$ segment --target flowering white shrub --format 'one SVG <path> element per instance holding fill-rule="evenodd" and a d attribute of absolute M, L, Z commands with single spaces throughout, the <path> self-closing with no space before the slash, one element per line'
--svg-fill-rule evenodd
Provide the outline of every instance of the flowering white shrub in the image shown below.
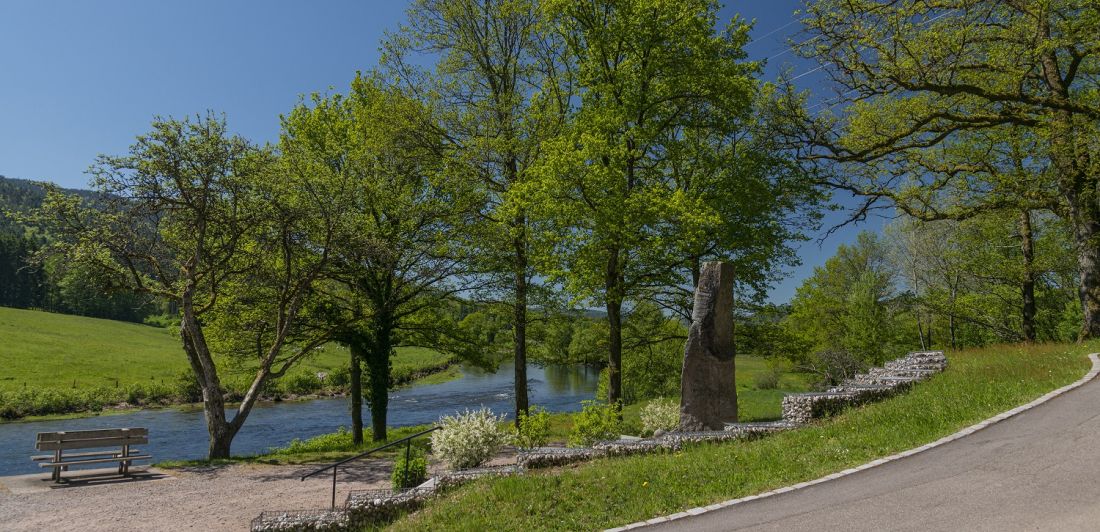
<path fill-rule="evenodd" d="M 671 400 L 659 400 L 652 401 L 642 408 L 640 414 L 643 430 L 646 434 L 651 434 L 658 430 L 670 431 L 677 428 L 679 424 L 679 406 Z"/>
<path fill-rule="evenodd" d="M 443 416 L 438 423 L 443 427 L 431 435 L 432 451 L 456 469 L 465 469 L 475 467 L 489 458 L 509 441 L 509 433 L 500 426 L 505 416 L 495 416 L 487 407 L 474 411 L 466 410 L 465 413 L 452 416 Z"/>

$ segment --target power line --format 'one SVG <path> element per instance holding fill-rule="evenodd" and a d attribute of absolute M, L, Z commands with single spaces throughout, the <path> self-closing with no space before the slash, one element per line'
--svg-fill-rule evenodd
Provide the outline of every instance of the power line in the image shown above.
<path fill-rule="evenodd" d="M 792 20 L 772 30 L 765 34 L 758 37 L 755 37 L 745 44 L 746 47 L 764 39 L 796 23 L 801 22 L 802 18 L 793 18 Z"/>

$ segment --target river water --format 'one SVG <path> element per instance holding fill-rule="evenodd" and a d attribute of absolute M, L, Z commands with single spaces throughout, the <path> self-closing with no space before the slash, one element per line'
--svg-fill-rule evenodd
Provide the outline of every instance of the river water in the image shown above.
<path fill-rule="evenodd" d="M 0 425 L 0 475 L 32 473 L 42 471 L 30 458 L 34 451 L 35 433 L 40 432 L 105 428 L 144 427 L 150 429 L 149 444 L 143 447 L 157 460 L 203 458 L 209 443 L 202 412 L 168 408 L 76 419 L 4 423 Z M 443 415 L 486 406 L 496 413 L 508 413 L 514 409 L 513 364 L 505 363 L 492 373 L 463 368 L 461 378 L 444 383 L 409 387 L 390 392 L 388 424 L 395 427 L 431 423 Z M 231 449 L 234 455 L 254 454 L 285 445 L 295 438 L 302 439 L 336 431 L 340 426 L 350 426 L 348 403 L 346 398 L 256 404 L 234 441 Z M 529 399 L 532 405 L 539 405 L 553 412 L 577 411 L 582 400 L 593 399 L 599 371 L 582 365 L 571 366 L 529 366 L 528 371 Z M 364 406 L 365 426 L 370 427 L 369 410 Z"/>

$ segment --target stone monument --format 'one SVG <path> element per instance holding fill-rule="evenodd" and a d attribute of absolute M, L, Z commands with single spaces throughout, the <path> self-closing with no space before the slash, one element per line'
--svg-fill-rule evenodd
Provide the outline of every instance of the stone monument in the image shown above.
<path fill-rule="evenodd" d="M 706 262 L 702 266 L 695 292 L 691 326 L 685 348 L 681 386 L 680 431 L 722 430 L 725 423 L 736 422 L 737 418 L 733 333 L 733 284 L 734 270 L 732 264 L 721 262 Z"/>

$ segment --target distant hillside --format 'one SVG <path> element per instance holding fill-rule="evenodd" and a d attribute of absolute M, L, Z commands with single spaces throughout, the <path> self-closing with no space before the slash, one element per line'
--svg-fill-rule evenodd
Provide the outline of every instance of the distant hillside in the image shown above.
<path fill-rule="evenodd" d="M 33 231 L 19 223 L 11 214 L 26 213 L 41 206 L 46 194 L 42 185 L 36 182 L 0 176 L 0 306 L 30 309 L 41 309 L 62 313 L 138 322 L 151 315 L 160 314 L 162 305 L 135 294 L 120 292 L 105 293 L 89 283 L 77 273 L 65 271 L 60 260 L 51 261 L 44 265 L 36 264 L 30 259 L 48 241 L 48 236 L 39 231 Z M 66 192 L 76 194 L 94 201 L 96 193 L 86 190 L 62 189 Z"/>
<path fill-rule="evenodd" d="M 37 182 L 28 180 L 11 178 L 0 175 L 0 229 L 11 230 L 19 227 L 6 213 L 11 212 L 22 213 L 40 207 L 45 197 L 45 189 Z M 89 190 L 73 189 L 62 189 L 66 192 L 76 194 L 89 199 L 95 197 L 95 193 Z"/>

